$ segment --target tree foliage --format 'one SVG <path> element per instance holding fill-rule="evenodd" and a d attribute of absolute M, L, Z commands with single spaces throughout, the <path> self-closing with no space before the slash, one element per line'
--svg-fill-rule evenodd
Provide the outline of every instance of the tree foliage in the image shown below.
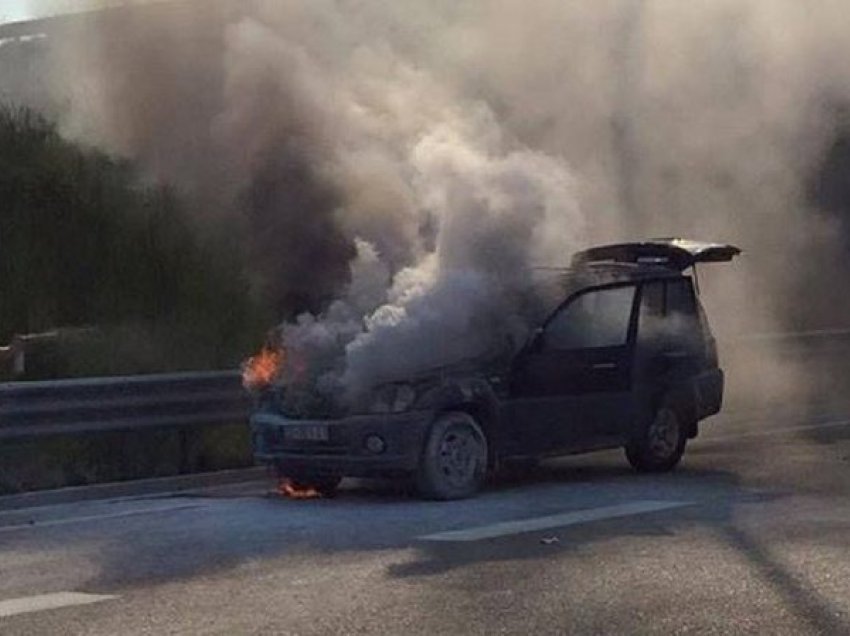
<path fill-rule="evenodd" d="M 29 109 L 0 107 L 0 343 L 7 342 L 13 335 L 71 326 L 95 326 L 109 329 L 121 325 L 136 325 L 143 331 L 166 335 L 147 345 L 168 351 L 168 367 L 181 366 L 179 349 L 206 346 L 206 354 L 199 357 L 197 351 L 186 356 L 191 367 L 229 363 L 263 319 L 249 292 L 237 252 L 216 248 L 200 238 L 171 188 L 144 182 L 128 162 L 63 139 L 52 123 Z"/>

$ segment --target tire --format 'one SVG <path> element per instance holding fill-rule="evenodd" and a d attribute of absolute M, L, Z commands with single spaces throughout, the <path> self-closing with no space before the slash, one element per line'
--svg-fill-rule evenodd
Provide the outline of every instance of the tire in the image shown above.
<path fill-rule="evenodd" d="M 664 472 L 672 470 L 680 461 L 684 452 L 690 428 L 677 411 L 667 403 L 662 403 L 655 413 L 651 421 L 642 427 L 637 436 L 626 445 L 625 452 L 626 456 L 631 465 L 640 472 Z"/>
<path fill-rule="evenodd" d="M 487 439 L 479 425 L 471 415 L 461 412 L 448 412 L 439 416 L 432 425 L 425 442 L 416 478 L 417 489 L 420 495 L 426 498 L 440 500 L 450 500 L 467 498 L 479 491 L 486 477 L 488 453 Z"/>

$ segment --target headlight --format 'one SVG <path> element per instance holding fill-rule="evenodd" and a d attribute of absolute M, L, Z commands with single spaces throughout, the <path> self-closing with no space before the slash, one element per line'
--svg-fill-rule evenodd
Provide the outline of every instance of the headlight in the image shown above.
<path fill-rule="evenodd" d="M 408 384 L 389 384 L 378 387 L 373 393 L 369 407 L 369 412 L 376 413 L 399 413 L 409 410 L 414 404 L 416 397 L 416 393 L 412 386 Z"/>

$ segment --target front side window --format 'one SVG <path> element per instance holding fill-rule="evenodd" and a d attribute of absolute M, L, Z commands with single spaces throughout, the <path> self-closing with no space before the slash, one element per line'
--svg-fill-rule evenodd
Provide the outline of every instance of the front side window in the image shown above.
<path fill-rule="evenodd" d="M 633 285 L 614 288 L 596 290 L 582 294 L 560 310 L 550 321 L 544 331 L 544 349 L 553 350 L 564 350 L 621 346 L 626 345 L 635 292 Z"/>

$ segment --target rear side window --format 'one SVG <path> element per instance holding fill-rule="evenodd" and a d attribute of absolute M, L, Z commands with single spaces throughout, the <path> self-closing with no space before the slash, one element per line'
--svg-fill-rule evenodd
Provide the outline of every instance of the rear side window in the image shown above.
<path fill-rule="evenodd" d="M 680 316 L 695 320 L 699 318 L 695 298 L 692 287 L 688 280 L 682 279 L 667 281 L 666 315 L 671 316 Z"/>
<path fill-rule="evenodd" d="M 667 289 L 665 311 L 665 322 L 670 330 L 679 337 L 691 340 L 698 337 L 701 332 L 701 328 L 696 300 L 693 288 L 689 280 L 685 279 L 667 281 L 666 285 Z"/>
<path fill-rule="evenodd" d="M 699 309 L 692 286 L 688 279 L 673 279 L 665 281 L 655 281 L 643 284 L 638 330 L 640 340 L 654 339 L 663 336 L 680 337 L 684 335 L 694 336 L 699 332 L 700 326 Z"/>
<path fill-rule="evenodd" d="M 663 281 L 652 281 L 654 282 L 645 283 L 642 288 L 642 294 L 640 314 L 641 320 L 653 320 L 663 317 L 665 309 L 665 290 Z"/>
<path fill-rule="evenodd" d="M 633 305 L 635 290 L 634 286 L 626 286 L 593 291 L 582 294 L 560 310 L 547 325 L 544 334 L 544 348 L 550 350 L 564 350 L 620 346 L 626 344 Z"/>

